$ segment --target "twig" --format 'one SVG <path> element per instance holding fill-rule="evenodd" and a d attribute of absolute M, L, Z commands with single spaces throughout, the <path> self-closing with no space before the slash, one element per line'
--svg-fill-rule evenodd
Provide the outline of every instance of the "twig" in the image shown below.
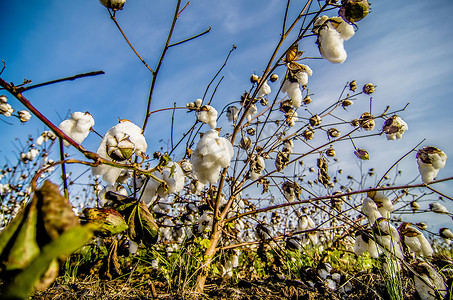
<path fill-rule="evenodd" d="M 381 178 L 377 184 L 376 187 L 378 187 L 384 179 L 389 172 L 402 160 L 408 155 L 415 150 L 418 146 L 422 144 L 426 139 L 424 139 L 414 147 L 403 156 L 396 161 L 387 171 Z"/>
<path fill-rule="evenodd" d="M 136 55 L 140 60 L 146 67 L 150 72 L 154 74 L 154 72 L 151 68 L 144 60 L 135 49 L 126 36 L 116 19 L 115 14 L 112 14 L 110 10 L 108 10 L 111 18 L 119 30 L 125 40 Z"/>
<path fill-rule="evenodd" d="M 63 183 L 63 187 L 64 195 L 67 199 L 68 197 L 68 186 L 67 181 L 65 164 L 63 162 L 61 165 L 61 169 L 62 175 L 61 175 Z M 63 140 L 60 136 L 59 138 L 59 144 L 60 160 L 63 161 L 64 161 L 65 157 L 64 150 L 64 145 Z"/>
<path fill-rule="evenodd" d="M 211 27 L 209 25 L 209 28 L 203 32 L 194 36 L 191 37 L 183 40 L 179 42 L 174 43 L 169 45 L 168 48 L 184 43 L 197 38 L 202 36 L 210 32 L 211 31 Z"/>
<path fill-rule="evenodd" d="M 47 85 L 53 84 L 64 81 L 71 81 L 80 78 L 100 75 L 106 73 L 103 71 L 93 71 L 95 72 L 91 72 L 79 74 L 72 76 L 59 79 L 46 82 L 26 87 L 22 87 L 16 88 L 16 92 L 19 93 L 25 92 L 25 91 L 40 87 Z"/>

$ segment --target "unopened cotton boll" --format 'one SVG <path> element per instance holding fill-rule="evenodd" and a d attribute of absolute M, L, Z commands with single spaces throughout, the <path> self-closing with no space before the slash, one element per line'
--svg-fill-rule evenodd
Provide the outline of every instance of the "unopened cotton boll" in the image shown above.
<path fill-rule="evenodd" d="M 212 129 L 216 128 L 217 122 L 217 118 L 218 114 L 217 110 L 213 107 L 209 105 L 203 105 L 200 110 L 201 111 L 197 112 L 197 117 L 198 121 L 203 122 L 201 123 L 208 124 Z"/>
<path fill-rule="evenodd" d="M 93 117 L 88 112 L 84 113 L 80 112 L 74 112 L 69 119 L 65 120 L 59 124 L 58 128 L 80 145 L 88 135 L 92 126 L 95 124 Z M 67 141 L 63 141 L 65 146 L 69 146 L 69 143 Z"/>
<path fill-rule="evenodd" d="M 211 183 L 215 183 L 218 181 L 220 169 L 228 167 L 234 154 L 233 148 L 230 142 L 226 139 L 218 136 L 219 131 L 212 129 L 203 134 L 202 138 L 198 142 L 195 150 L 191 157 L 191 162 L 193 166 L 193 173 L 197 180 L 204 184 Z"/>
<path fill-rule="evenodd" d="M 98 155 L 106 160 L 113 161 L 113 159 L 108 155 L 107 150 L 112 150 L 107 148 L 107 140 L 111 140 L 114 139 L 118 141 L 122 141 L 126 135 L 129 142 L 134 145 L 132 152 L 139 156 L 143 156 L 147 148 L 147 144 L 145 138 L 142 134 L 141 128 L 127 120 L 122 120 L 120 123 L 109 129 L 102 140 L 97 151 Z M 120 174 L 122 169 L 103 164 L 92 168 L 93 175 L 98 176 L 102 176 L 104 181 L 110 183 L 114 183 Z M 123 153 L 122 149 L 118 149 Z"/>

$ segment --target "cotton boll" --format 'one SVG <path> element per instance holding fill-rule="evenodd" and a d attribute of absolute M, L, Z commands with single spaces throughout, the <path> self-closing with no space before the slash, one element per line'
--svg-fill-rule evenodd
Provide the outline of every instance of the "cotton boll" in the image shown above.
<path fill-rule="evenodd" d="M 237 121 L 239 112 L 240 111 L 237 107 L 233 106 L 229 106 L 227 109 L 226 115 L 228 119 L 228 121 L 232 122 Z"/>
<path fill-rule="evenodd" d="M 228 167 L 234 154 L 233 148 L 230 142 L 226 139 L 218 136 L 218 131 L 212 129 L 203 134 L 203 136 L 197 144 L 197 146 L 191 158 L 191 162 L 193 166 L 193 174 L 202 184 L 212 183 L 216 183 L 219 176 L 220 169 Z"/>
<path fill-rule="evenodd" d="M 434 180 L 439 170 L 444 167 L 448 158 L 446 154 L 438 148 L 434 147 L 424 147 L 418 151 L 416 156 L 419 169 L 422 179 L 424 183 L 428 183 Z"/>
<path fill-rule="evenodd" d="M 417 273 L 421 278 L 414 276 L 414 284 L 417 291 L 419 295 L 422 300 L 433 300 L 437 299 L 437 292 L 440 294 L 442 298 L 446 296 L 447 292 L 447 288 L 444 281 L 442 277 L 431 265 L 426 262 L 421 261 L 423 262 L 419 262 L 413 267 Z M 436 291 L 429 286 L 434 286 Z M 429 283 L 431 285 L 428 285 L 425 282 Z"/>
<path fill-rule="evenodd" d="M 318 42 L 319 44 L 319 49 L 323 57 L 333 63 L 342 63 L 346 60 L 347 56 L 340 33 L 335 29 L 330 26 L 326 27 L 320 31 Z"/>
<path fill-rule="evenodd" d="M 265 96 L 270 94 L 271 92 L 271 88 L 267 82 L 266 80 L 262 85 L 257 94 L 257 98 L 261 98 Z"/>
<path fill-rule="evenodd" d="M 382 216 L 380 212 L 379 213 L 378 208 L 376 204 L 371 198 L 367 197 L 362 201 L 362 212 L 368 217 L 370 224 L 374 224 L 378 218 L 382 218 Z"/>
<path fill-rule="evenodd" d="M 104 6 L 113 10 L 122 10 L 124 5 L 126 1 L 127 0 L 100 0 L 100 3 Z"/>
<path fill-rule="evenodd" d="M 116 153 L 116 157 L 121 153 L 125 153 L 121 147 L 122 144 L 120 142 L 125 140 L 125 136 L 127 136 L 128 146 L 131 142 L 135 147 L 130 151 L 140 156 L 143 155 L 147 148 L 147 144 L 144 136 L 142 135 L 141 128 L 127 120 L 122 120 L 120 123 L 109 129 L 104 136 L 98 148 L 97 153 L 99 156 L 107 160 L 112 161 L 114 160 L 108 155 L 107 149 L 110 153 Z M 93 175 L 98 176 L 102 176 L 104 181 L 110 183 L 114 183 L 120 174 L 122 169 L 103 164 L 92 168 Z M 107 140 L 112 146 L 116 140 L 116 147 L 118 148 L 119 152 L 114 149 L 107 148 Z"/>
<path fill-rule="evenodd" d="M 343 18 L 339 17 L 335 17 L 331 18 L 335 23 L 336 29 L 340 34 L 341 38 L 346 41 L 347 40 L 349 40 L 355 33 L 354 27 L 350 24 L 344 21 Z M 338 24 L 335 22 L 339 22 Z"/>
<path fill-rule="evenodd" d="M 80 145 L 88 135 L 92 126 L 94 126 L 95 123 L 93 118 L 90 113 L 74 112 L 69 119 L 65 120 L 59 124 L 58 128 Z M 65 146 L 69 146 L 69 143 L 67 141 L 63 141 Z"/>
<path fill-rule="evenodd" d="M 291 82 L 288 80 L 286 80 L 283 85 L 282 88 L 282 92 L 287 93 L 288 97 L 292 100 L 292 104 L 295 108 L 299 108 L 302 102 L 302 93 L 298 82 Z"/>
<path fill-rule="evenodd" d="M 207 105 L 203 105 L 197 115 L 197 119 L 201 122 L 205 124 L 208 124 L 212 129 L 216 128 L 217 122 L 217 118 L 218 114 L 217 109 L 216 111 L 214 107 Z"/>
<path fill-rule="evenodd" d="M 360 232 L 357 232 L 354 245 L 354 252 L 355 254 L 360 256 L 361 255 L 368 250 L 368 243 L 366 242 L 365 241 Z M 366 238 L 368 238 L 367 236 Z"/>
<path fill-rule="evenodd" d="M 429 204 L 429 209 L 433 212 L 441 214 L 448 214 L 449 212 L 446 207 L 441 204 L 437 202 L 434 202 Z"/>
<path fill-rule="evenodd" d="M 408 130 L 408 126 L 406 122 L 402 120 L 399 116 L 395 115 L 385 121 L 382 131 L 385 133 L 388 140 L 392 140 L 401 139 L 405 131 Z"/>
<path fill-rule="evenodd" d="M 257 113 L 257 108 L 256 104 L 251 104 L 247 112 L 246 117 L 249 123 L 250 121 L 251 123 L 252 116 Z"/>
<path fill-rule="evenodd" d="M 173 193 L 177 193 L 183 189 L 185 177 L 181 168 L 178 163 L 170 162 L 163 168 L 162 172 L 153 172 L 153 176 L 165 182 L 167 186 L 165 186 L 160 182 L 151 177 L 149 178 L 148 182 L 145 187 L 144 194 L 145 199 L 152 199 L 156 193 L 162 198 L 166 198 Z"/>

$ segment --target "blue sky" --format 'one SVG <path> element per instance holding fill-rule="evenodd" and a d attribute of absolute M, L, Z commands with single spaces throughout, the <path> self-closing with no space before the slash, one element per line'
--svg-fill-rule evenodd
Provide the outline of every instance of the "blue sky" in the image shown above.
<path fill-rule="evenodd" d="M 453 159 L 451 132 L 451 96 L 453 92 L 453 37 L 452 28 L 453 2 L 449 0 L 424 1 L 382 0 L 372 2 L 372 13 L 358 24 L 359 28 L 354 37 L 344 44 L 349 57 L 341 66 L 324 60 L 306 61 L 314 73 L 308 82 L 314 100 L 309 109 L 315 112 L 335 100 L 346 82 L 355 79 L 361 85 L 371 81 L 379 86 L 373 97 L 373 111 L 380 112 L 389 104 L 395 111 L 410 102 L 408 110 L 400 114 L 410 127 L 401 141 L 386 141 L 385 137 L 378 137 L 365 141 L 372 159 L 364 164 L 364 168 L 374 167 L 380 175 L 401 156 L 423 139 L 427 139 L 425 146 L 432 145 L 440 148 Z M 70 5 L 68 1 L 1 1 L 0 24 L 2 29 L 0 55 L 7 66 L 1 77 L 18 85 L 25 77 L 36 83 L 96 70 L 104 70 L 105 75 L 57 84 L 29 91 L 24 95 L 57 125 L 70 111 L 89 111 L 95 118 L 97 131 L 103 133 L 116 123 L 118 116 L 142 125 L 151 76 L 130 50 L 111 20 L 105 8 L 97 1 L 80 0 Z M 219 111 L 226 103 L 237 100 L 244 90 L 250 88 L 249 77 L 252 72 L 261 73 L 279 37 L 284 10 L 284 1 L 273 0 L 249 1 L 234 0 L 224 1 L 193 0 L 178 20 L 173 41 L 178 41 L 213 27 L 210 33 L 194 41 L 170 49 L 162 67 L 151 109 L 170 107 L 174 102 L 181 106 L 202 96 L 207 84 L 223 62 L 233 43 L 238 47 L 221 75 L 225 76 L 214 97 L 213 104 Z M 123 11 L 118 12 L 117 18 L 130 40 L 151 67 L 155 66 L 167 34 L 176 1 L 162 1 L 128 0 Z M 0 154 L 1 158 L 10 157 L 14 148 L 11 142 L 16 136 L 25 139 L 29 133 L 36 136 L 46 128 L 34 118 L 23 126 L 16 121 L 0 117 L 4 121 L 12 121 L 13 126 L 0 121 L 0 132 L 4 142 Z M 170 112 L 152 116 L 146 135 L 150 153 L 165 145 L 170 131 Z M 352 171 L 358 167 L 348 144 L 344 151 L 337 149 L 342 168 Z M 414 154 L 401 162 L 406 178 L 414 178 L 418 173 Z M 182 132 L 195 117 L 181 110 L 175 114 L 177 119 L 190 122 L 177 122 L 175 130 Z M 319 56 L 314 38 L 308 38 L 300 45 L 310 56 Z M 99 141 L 98 136 L 90 135 L 84 143 L 87 148 L 95 150 Z M 365 99 L 350 108 L 359 115 L 369 106 Z M 293 0 L 289 18 L 296 16 L 303 3 Z M 439 172 L 439 178 L 453 174 L 452 162 L 447 162 L 447 167 Z M 23 109 L 21 104 L 8 95 L 10 104 L 17 110 Z M 443 192 L 451 194 L 450 184 L 438 185 Z M 444 217 L 437 222 L 451 226 L 451 219 Z M 447 206 L 453 211 L 452 202 L 446 202 Z M 224 119 L 219 125 L 227 126 Z"/>

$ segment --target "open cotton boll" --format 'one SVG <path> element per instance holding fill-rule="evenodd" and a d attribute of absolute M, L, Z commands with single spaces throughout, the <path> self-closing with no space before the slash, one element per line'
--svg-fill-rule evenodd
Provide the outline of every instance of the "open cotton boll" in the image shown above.
<path fill-rule="evenodd" d="M 201 123 L 208 124 L 212 129 L 216 128 L 217 122 L 217 118 L 218 114 L 217 110 L 213 107 L 208 105 L 204 105 L 204 107 L 203 105 L 198 113 L 197 111 L 197 117 L 198 121 L 203 122 Z"/>
<path fill-rule="evenodd" d="M 382 192 L 376 191 L 378 192 L 369 192 L 368 195 L 375 202 L 377 206 L 379 211 L 384 218 L 388 218 L 390 217 L 390 213 L 394 211 L 394 207 L 392 203 L 389 199 L 389 198 L 385 196 Z"/>
<path fill-rule="evenodd" d="M 367 197 L 362 201 L 362 212 L 368 217 L 369 221 L 370 224 L 374 224 L 378 218 L 382 218 L 381 214 L 378 210 L 378 208 L 376 204 L 371 198 Z"/>
<path fill-rule="evenodd" d="M 395 115 L 390 118 L 386 120 L 383 127 L 383 132 L 387 134 L 386 135 L 387 140 L 392 140 L 401 139 L 405 131 L 409 129 L 407 123 L 398 116 Z"/>
<path fill-rule="evenodd" d="M 414 276 L 414 284 L 417 291 L 419 295 L 421 300 L 433 300 L 438 299 L 436 296 L 438 291 L 442 298 L 446 296 L 447 292 L 447 288 L 443 279 L 441 275 L 429 264 L 426 262 L 422 261 L 415 264 L 414 268 L 417 273 L 421 278 Z M 434 286 L 437 292 L 433 289 L 429 286 Z"/>
<path fill-rule="evenodd" d="M 76 112 L 71 115 L 71 118 L 65 120 L 58 125 L 59 129 L 63 131 L 67 135 L 80 145 L 88 135 L 92 126 L 95 124 L 93 117 L 88 112 L 84 113 L 80 112 Z M 67 141 L 63 141 L 65 146 L 69 146 L 69 143 Z"/>
<path fill-rule="evenodd" d="M 124 5 L 126 1 L 127 0 L 99 0 L 102 5 L 108 8 L 115 10 L 122 10 Z"/>
<path fill-rule="evenodd" d="M 282 92 L 287 93 L 288 97 L 292 100 L 292 104 L 295 108 L 299 108 L 302 102 L 302 93 L 298 82 L 291 82 L 288 80 L 286 80 L 283 85 L 282 88 Z"/>
<path fill-rule="evenodd" d="M 334 28 L 330 25 L 320 31 L 318 40 L 320 52 L 323 57 L 333 63 L 342 63 L 347 59 L 347 54 L 344 48 L 343 41 L 339 32 Z"/>
<path fill-rule="evenodd" d="M 446 207 L 441 204 L 437 202 L 433 202 L 429 204 L 429 209 L 433 212 L 441 214 L 447 214 L 449 213 Z"/>
<path fill-rule="evenodd" d="M 165 198 L 173 193 L 177 193 L 183 189 L 184 185 L 185 177 L 181 168 L 178 163 L 170 162 L 163 168 L 162 172 L 157 171 L 152 173 L 153 176 L 165 182 L 167 184 L 166 188 L 162 183 L 151 177 L 149 179 L 145 187 L 143 195 L 145 202 L 151 202 L 147 199 L 152 199 L 157 193 L 161 198 Z"/>
<path fill-rule="evenodd" d="M 418 151 L 416 156 L 420 174 L 424 183 L 428 183 L 434 180 L 437 175 L 439 170 L 445 167 L 446 162 L 448 158 L 446 154 L 438 148 L 429 146 L 423 148 Z"/>
<path fill-rule="evenodd" d="M 218 136 L 218 131 L 213 129 L 203 134 L 202 138 L 198 142 L 195 150 L 191 157 L 191 162 L 193 166 L 193 173 L 197 180 L 204 184 L 211 183 L 216 183 L 219 177 L 220 169 L 228 167 L 234 154 L 233 148 L 230 142 L 226 139 Z"/>
<path fill-rule="evenodd" d="M 251 104 L 247 112 L 246 117 L 249 123 L 250 121 L 251 123 L 252 116 L 257 113 L 257 108 L 256 104 Z"/>
<path fill-rule="evenodd" d="M 229 106 L 227 109 L 226 115 L 228 119 L 229 122 L 233 122 L 237 120 L 238 119 L 238 115 L 240 110 L 237 107 L 233 106 Z"/>
<path fill-rule="evenodd" d="M 122 120 L 120 123 L 109 129 L 102 140 L 97 151 L 97 154 L 104 159 L 112 161 L 123 161 L 130 158 L 133 153 L 140 156 L 143 155 L 147 148 L 147 144 L 145 138 L 141 132 L 141 128 L 127 120 Z M 114 183 L 120 174 L 122 169 L 103 164 L 92 168 L 93 175 L 98 176 L 102 176 L 103 180 L 109 183 Z M 133 146 L 133 148 L 122 148 L 122 144 L 121 141 L 125 141 L 125 137 L 127 140 L 127 147 Z M 117 160 L 120 158 L 120 154 L 124 156 L 122 160 Z M 110 143 L 117 141 L 116 145 Z M 115 154 L 113 159 L 111 154 Z"/>
<path fill-rule="evenodd" d="M 346 22 L 343 18 L 339 17 L 332 17 L 330 19 L 336 28 L 336 29 L 340 34 L 341 38 L 344 40 L 349 40 L 355 33 L 354 27 L 350 24 Z"/>
<path fill-rule="evenodd" d="M 261 98 L 265 96 L 265 95 L 269 95 L 271 92 L 271 88 L 267 82 L 266 80 L 262 85 L 257 94 L 257 98 Z"/>

